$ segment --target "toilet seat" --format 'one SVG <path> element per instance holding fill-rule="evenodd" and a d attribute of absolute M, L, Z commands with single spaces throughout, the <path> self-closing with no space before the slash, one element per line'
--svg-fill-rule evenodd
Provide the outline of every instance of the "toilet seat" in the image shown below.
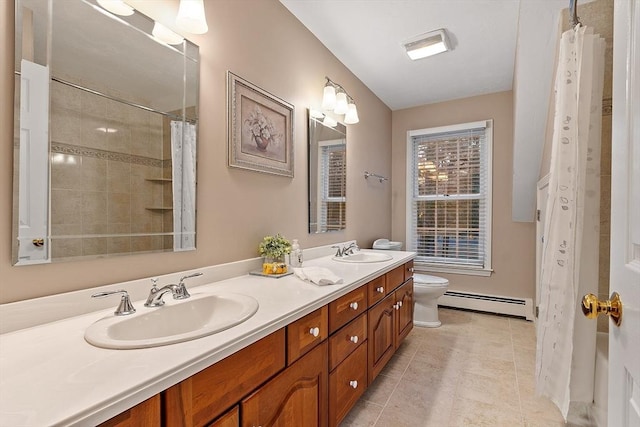
<path fill-rule="evenodd" d="M 444 286 L 448 286 L 449 282 L 448 279 L 441 277 L 423 274 L 414 274 L 413 277 L 414 281 L 414 285 L 428 286 L 439 287 Z"/>

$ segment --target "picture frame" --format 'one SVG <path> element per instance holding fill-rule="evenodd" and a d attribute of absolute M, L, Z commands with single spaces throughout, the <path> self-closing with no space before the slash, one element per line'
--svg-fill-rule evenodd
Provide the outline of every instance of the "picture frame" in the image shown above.
<path fill-rule="evenodd" d="M 228 128 L 228 167 L 240 168 L 260 172 L 290 177 L 294 177 L 294 143 L 293 138 L 294 106 L 233 73 L 229 70 L 227 74 Z"/>

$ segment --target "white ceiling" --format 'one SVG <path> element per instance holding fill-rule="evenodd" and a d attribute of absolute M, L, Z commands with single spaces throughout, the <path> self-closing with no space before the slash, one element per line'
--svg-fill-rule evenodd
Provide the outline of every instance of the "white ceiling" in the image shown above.
<path fill-rule="evenodd" d="M 392 110 L 514 89 L 513 219 L 517 221 L 532 221 L 535 209 L 536 183 L 539 175 L 550 95 L 552 90 L 553 71 L 560 11 L 569 6 L 569 0 L 280 0 L 334 55 Z M 404 52 L 403 43 L 415 36 L 441 28 L 447 29 L 453 51 L 412 62 Z"/>

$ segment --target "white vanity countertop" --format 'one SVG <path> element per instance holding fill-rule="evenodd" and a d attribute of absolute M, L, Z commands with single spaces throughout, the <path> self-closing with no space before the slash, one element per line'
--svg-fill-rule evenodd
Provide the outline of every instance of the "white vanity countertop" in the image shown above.
<path fill-rule="evenodd" d="M 233 292 L 253 296 L 259 303 L 259 309 L 250 319 L 230 329 L 202 338 L 181 343 L 144 349 L 112 350 L 94 347 L 84 340 L 84 333 L 88 326 L 103 317 L 112 316 L 117 302 L 116 297 L 110 310 L 102 310 L 0 335 L 0 427 L 71 425 L 96 425 L 128 409 L 309 313 L 380 275 L 414 258 L 414 252 L 384 251 L 394 259 L 384 262 L 353 264 L 334 262 L 329 256 L 306 261 L 304 265 L 328 267 L 344 280 L 344 284 L 321 287 L 303 282 L 293 275 L 277 279 L 246 275 L 195 287 L 188 288 L 192 295 L 202 292 L 222 293 Z M 133 304 L 139 312 L 159 309 L 145 307 L 140 299 Z M 167 304 L 175 303 L 168 294 L 165 298 Z"/>

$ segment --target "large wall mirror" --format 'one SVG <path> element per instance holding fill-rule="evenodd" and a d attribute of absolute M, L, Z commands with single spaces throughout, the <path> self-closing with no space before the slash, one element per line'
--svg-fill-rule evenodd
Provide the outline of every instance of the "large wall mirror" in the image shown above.
<path fill-rule="evenodd" d="M 308 131 L 309 142 L 308 155 L 309 163 L 308 167 L 309 175 L 309 233 L 316 233 L 343 230 L 346 226 L 346 127 L 331 118 L 313 110 L 309 110 Z"/>
<path fill-rule="evenodd" d="M 134 9 L 111 12 L 100 7 L 110 2 L 88 0 L 16 0 L 13 263 L 19 265 L 137 253 L 159 252 L 195 249 L 196 138 L 199 60 L 198 47 L 172 32 L 159 32 L 154 21 Z"/>

